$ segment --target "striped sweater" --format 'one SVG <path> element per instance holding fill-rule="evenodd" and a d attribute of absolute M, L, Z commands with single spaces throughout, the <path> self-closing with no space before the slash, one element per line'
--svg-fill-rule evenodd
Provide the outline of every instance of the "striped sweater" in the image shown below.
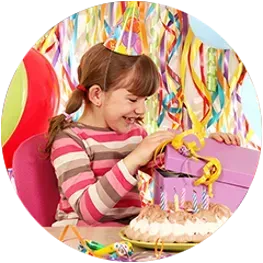
<path fill-rule="evenodd" d="M 98 225 L 104 222 L 119 222 L 132 217 L 139 213 L 140 203 L 138 191 L 136 186 L 137 182 L 135 176 L 129 173 L 122 159 L 129 154 L 142 140 L 147 135 L 145 130 L 138 125 L 134 125 L 132 129 L 126 134 L 118 134 L 111 130 L 104 128 L 97 128 L 77 123 L 74 127 L 66 129 L 58 134 L 53 144 L 51 155 L 51 161 L 55 169 L 60 193 L 60 200 L 57 211 L 56 217 L 57 221 L 54 225 L 76 224 L 80 225 L 81 222 L 87 225 Z"/>

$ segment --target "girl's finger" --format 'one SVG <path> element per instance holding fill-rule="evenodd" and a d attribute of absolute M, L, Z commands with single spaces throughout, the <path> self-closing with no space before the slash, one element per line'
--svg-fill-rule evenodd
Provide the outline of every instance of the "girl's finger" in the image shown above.
<path fill-rule="evenodd" d="M 236 136 L 237 144 L 239 147 L 241 145 L 241 141 L 239 136 Z"/>
<path fill-rule="evenodd" d="M 231 144 L 233 145 L 237 145 L 237 143 L 236 136 L 232 134 L 227 134 L 229 139 L 230 139 Z"/>
<path fill-rule="evenodd" d="M 221 134 L 215 133 L 217 134 L 211 134 L 209 137 L 219 142 L 223 142 L 223 138 L 219 135 Z"/>
<path fill-rule="evenodd" d="M 231 140 L 228 134 L 224 133 L 221 133 L 220 135 L 225 143 L 229 145 L 231 144 Z"/>

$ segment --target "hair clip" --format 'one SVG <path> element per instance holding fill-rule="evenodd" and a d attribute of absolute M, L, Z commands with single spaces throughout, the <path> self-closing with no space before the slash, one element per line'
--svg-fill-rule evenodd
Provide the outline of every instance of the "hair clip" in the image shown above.
<path fill-rule="evenodd" d="M 79 84 L 76 88 L 79 90 L 84 91 L 82 92 L 86 92 L 87 91 L 84 85 Z"/>
<path fill-rule="evenodd" d="M 68 122 L 70 122 L 72 120 L 73 114 L 74 113 L 70 114 L 69 114 L 65 112 L 61 113 L 65 116 L 65 120 Z"/>

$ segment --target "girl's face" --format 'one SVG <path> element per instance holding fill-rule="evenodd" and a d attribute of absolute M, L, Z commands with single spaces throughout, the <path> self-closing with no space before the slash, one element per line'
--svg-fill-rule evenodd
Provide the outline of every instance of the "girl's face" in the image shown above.
<path fill-rule="evenodd" d="M 102 109 L 102 113 L 104 117 L 105 124 L 110 128 L 118 133 L 127 133 L 138 118 L 138 117 L 142 118 L 146 110 L 145 103 L 146 97 L 139 97 L 134 95 L 128 91 L 124 88 L 119 88 L 119 89 L 107 92 L 105 95 L 103 104 Z"/>

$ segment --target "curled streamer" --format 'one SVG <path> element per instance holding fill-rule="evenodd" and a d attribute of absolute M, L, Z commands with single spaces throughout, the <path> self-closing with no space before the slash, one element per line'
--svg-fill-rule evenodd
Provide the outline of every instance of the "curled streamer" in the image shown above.
<path fill-rule="evenodd" d="M 217 83 L 216 72 L 216 49 L 214 48 L 208 48 L 207 57 L 208 55 L 208 60 L 207 65 L 208 63 L 207 72 L 207 89 L 210 91 L 215 92 L 216 90 Z"/>
<path fill-rule="evenodd" d="M 246 74 L 246 70 L 240 59 L 233 50 L 216 50 L 196 40 L 189 26 L 187 14 L 178 10 L 158 4 L 138 1 L 135 5 L 137 14 L 142 22 L 140 26 L 141 36 L 143 43 L 142 47 L 144 52 L 151 57 L 159 69 L 161 77 L 160 89 L 157 96 L 152 97 L 147 103 L 150 110 L 147 114 L 145 124 L 149 133 L 155 132 L 162 123 L 170 125 L 174 128 L 181 126 L 185 129 L 192 128 L 196 131 L 205 133 L 205 128 L 213 131 L 232 132 L 242 136 L 244 140 L 257 149 L 259 147 L 253 143 L 253 132 L 242 110 L 241 98 L 239 94 L 239 88 Z M 99 5 L 80 12 L 71 16 L 52 28 L 35 44 L 35 48 L 45 55 L 52 64 L 57 73 L 61 89 L 60 111 L 63 111 L 68 97 L 77 84 L 77 68 L 80 57 L 88 48 L 100 42 L 104 42 L 114 30 L 115 26 L 125 19 L 124 14 L 131 5 L 129 1 L 123 1 Z M 190 83 L 186 83 L 186 74 L 190 74 L 195 88 L 202 101 L 202 112 L 198 116 L 184 96 L 186 87 Z M 177 73 L 177 62 L 179 66 L 180 71 Z"/>
<path fill-rule="evenodd" d="M 179 17 L 181 18 L 178 14 L 174 14 L 166 7 L 166 13 L 165 17 L 168 21 L 166 24 L 163 20 L 161 22 L 164 28 L 163 35 L 161 39 L 161 47 L 160 54 L 162 79 L 165 88 L 168 93 L 165 97 L 165 100 L 161 102 L 162 111 L 159 117 L 158 122 L 159 127 L 163 120 L 166 112 L 168 117 L 172 120 L 174 124 L 181 125 L 182 116 L 181 111 L 183 103 L 182 100 L 182 93 L 180 77 L 175 73 L 169 65 L 173 55 L 177 52 L 180 45 L 182 37 L 181 28 L 182 19 L 180 21 Z M 171 26 L 175 26 L 178 30 L 180 32 L 178 37 L 176 31 Z M 170 34 L 172 38 L 172 41 L 168 41 L 167 40 L 168 36 L 167 34 Z M 167 41 L 167 45 L 165 46 L 165 41 Z M 171 106 L 173 105 L 177 105 L 177 107 Z"/>
<path fill-rule="evenodd" d="M 191 47 L 192 42 L 194 38 L 193 32 L 192 32 L 191 28 L 189 28 L 185 41 L 182 53 L 181 62 L 180 72 L 181 74 L 181 80 L 183 92 L 184 93 L 186 86 L 186 82 L 185 84 L 186 78 L 186 74 L 187 66 L 189 63 L 189 55 Z M 184 100 L 184 103 L 187 109 L 187 111 L 191 120 L 192 124 L 192 128 L 198 133 L 205 134 L 205 130 L 203 125 L 202 124 L 198 119 L 196 115 L 193 111 L 190 105 L 187 100 Z"/>

